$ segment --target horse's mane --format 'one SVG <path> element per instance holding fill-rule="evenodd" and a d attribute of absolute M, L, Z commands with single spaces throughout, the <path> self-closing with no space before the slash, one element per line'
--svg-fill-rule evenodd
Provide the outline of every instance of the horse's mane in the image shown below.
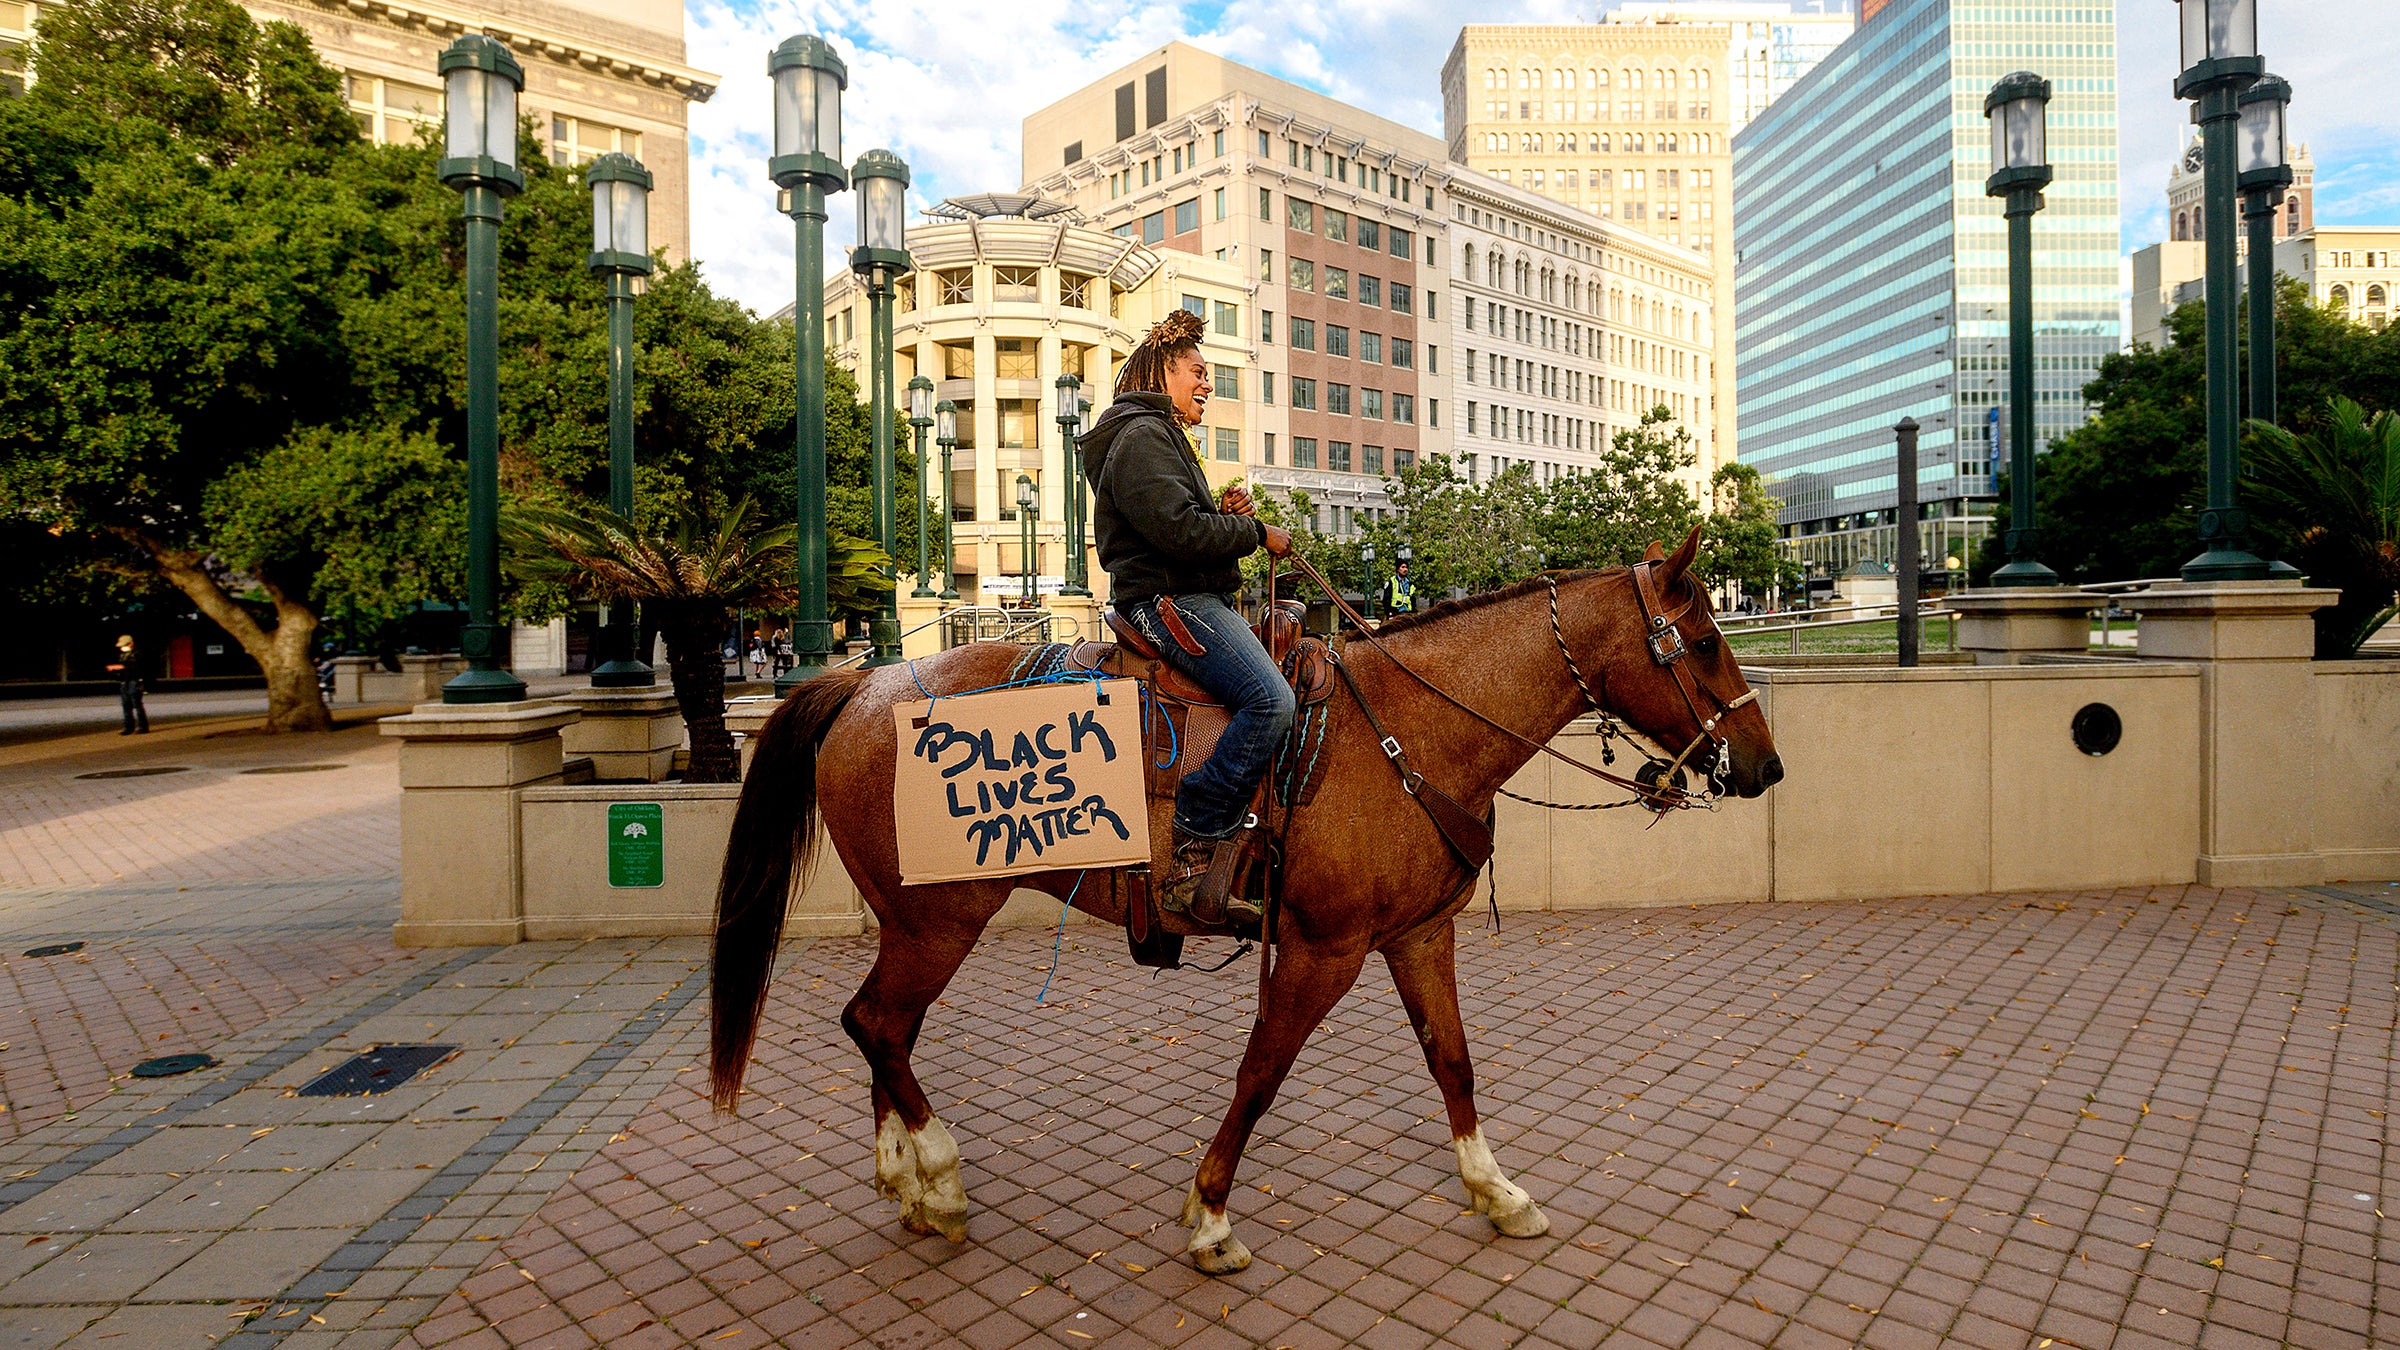
<path fill-rule="evenodd" d="M 1442 621 L 1451 617 L 1522 596 L 1544 588 L 1551 581 L 1563 583 L 1625 569 L 1573 569 L 1548 572 L 1493 590 L 1437 603 L 1425 609 L 1383 620 L 1376 629 L 1379 636 L 1408 630 Z"/>

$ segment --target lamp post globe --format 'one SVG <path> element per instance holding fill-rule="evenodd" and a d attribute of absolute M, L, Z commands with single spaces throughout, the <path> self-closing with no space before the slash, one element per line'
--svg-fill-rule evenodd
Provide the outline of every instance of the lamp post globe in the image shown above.
<path fill-rule="evenodd" d="M 1061 373 L 1054 382 L 1056 397 L 1054 416 L 1061 436 L 1065 500 L 1064 543 L 1065 558 L 1061 595 L 1071 597 L 1090 596 L 1085 559 L 1085 494 L 1080 465 L 1079 443 L 1083 428 L 1079 377 L 1071 373 Z"/>
<path fill-rule="evenodd" d="M 2247 236 L 2248 274 L 2250 418 L 2269 423 L 2277 422 L 2274 237 L 2285 190 L 2295 178 L 2287 156 L 2286 113 L 2292 91 L 2287 81 L 2268 73 L 2239 93 L 2238 181 Z"/>
<path fill-rule="evenodd" d="M 2200 554 L 2182 566 L 2182 579 L 2195 583 L 2268 579 L 2275 572 L 2249 548 L 2246 513 L 2236 503 L 2240 401 L 2237 342 L 2239 281 L 2235 249 L 2240 93 L 2265 73 L 2258 49 L 2256 0 L 2179 0 L 2182 69 L 2174 83 L 2175 96 L 2195 102 L 2193 119 L 2202 128 L 2206 416 L 2208 438 L 2206 502 L 2199 519 Z"/>
<path fill-rule="evenodd" d="M 901 661 L 895 570 L 891 560 L 897 553 L 895 484 L 893 311 L 896 279 L 913 267 L 905 245 L 906 192 L 910 179 L 907 163 L 888 149 L 873 149 L 861 154 L 852 167 L 851 180 L 856 196 L 857 243 L 849 255 L 850 267 L 866 287 L 870 310 L 868 358 L 873 437 L 871 464 L 872 504 L 877 541 L 887 555 L 880 612 L 868 624 L 873 652 L 865 664 L 871 668 Z"/>
<path fill-rule="evenodd" d="M 2059 577 L 2038 560 L 2039 534 L 2035 513 L 2035 363 L 2033 333 L 2032 221 L 2044 204 L 2042 189 L 2052 181 L 2053 171 L 2046 159 L 2046 107 L 2052 91 L 2047 79 L 2021 70 L 2002 77 L 1990 91 L 1984 104 L 1992 135 L 1992 167 L 1986 183 L 1987 195 L 2003 198 L 2007 225 L 2010 346 L 2010 526 L 2002 541 L 2009 561 L 1991 576 L 1993 586 L 2056 586 Z"/>
<path fill-rule="evenodd" d="M 499 619 L 498 481 L 498 252 L 503 200 L 522 191 L 525 179 L 517 167 L 518 97 L 523 85 L 523 69 L 503 44 L 487 36 L 473 33 L 450 43 L 436 63 L 445 92 L 444 154 L 436 166 L 439 181 L 460 191 L 465 229 L 465 290 L 467 357 L 466 423 L 468 450 L 468 621 L 461 631 L 461 648 L 469 667 L 444 685 L 441 700 L 449 704 L 511 702 L 525 698 L 525 684 L 501 665 L 504 630 Z"/>
<path fill-rule="evenodd" d="M 631 520 L 634 509 L 634 342 L 633 313 L 638 281 L 652 272 L 647 229 L 647 202 L 653 179 L 650 173 L 633 157 L 614 152 L 596 157 L 584 170 L 592 201 L 592 249 L 588 259 L 588 270 L 605 279 L 609 369 L 609 510 L 620 519 Z M 603 663 L 593 670 L 590 681 L 594 688 L 643 687 L 655 685 L 655 672 L 640 657 L 636 606 L 628 600 L 611 601 L 602 632 Z"/>
<path fill-rule="evenodd" d="M 944 600 L 960 599 L 955 587 L 954 567 L 955 555 L 951 532 L 956 513 L 951 499 L 953 494 L 952 457 L 957 439 L 957 406 L 950 399 L 941 399 L 935 405 L 936 438 L 941 454 L 942 511 L 942 566 L 944 586 L 937 598 Z"/>
<path fill-rule="evenodd" d="M 911 594 L 911 599 L 936 598 L 929 584 L 928 511 L 927 501 L 931 486 L 925 452 L 927 435 L 934 422 L 933 407 L 934 388 L 930 379 L 920 373 L 912 377 L 908 385 L 909 420 L 913 429 L 918 482 L 917 499 L 917 555 L 916 584 Z"/>
<path fill-rule="evenodd" d="M 786 39 L 771 52 L 767 70 L 772 84 L 773 134 L 768 170 L 796 227 L 794 308 L 796 405 L 795 430 L 797 597 L 790 630 L 794 666 L 775 681 L 779 696 L 823 670 L 833 642 L 827 588 L 825 341 L 823 317 L 824 239 L 827 194 L 844 190 L 848 181 L 841 159 L 841 98 L 847 82 L 846 64 L 823 38 L 805 34 Z"/>

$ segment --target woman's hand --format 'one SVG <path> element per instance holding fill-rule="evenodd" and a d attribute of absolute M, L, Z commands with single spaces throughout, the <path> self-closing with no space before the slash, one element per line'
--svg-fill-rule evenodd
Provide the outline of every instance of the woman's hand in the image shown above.
<path fill-rule="evenodd" d="M 1246 491 L 1238 486 L 1229 486 L 1222 493 L 1219 500 L 1219 509 L 1222 513 L 1243 516 L 1255 516 L 1255 504 Z"/>
<path fill-rule="evenodd" d="M 1264 547 L 1271 556 L 1280 558 L 1289 555 L 1292 545 L 1292 538 L 1290 532 L 1282 527 L 1271 525 L 1263 525 L 1264 535 Z"/>

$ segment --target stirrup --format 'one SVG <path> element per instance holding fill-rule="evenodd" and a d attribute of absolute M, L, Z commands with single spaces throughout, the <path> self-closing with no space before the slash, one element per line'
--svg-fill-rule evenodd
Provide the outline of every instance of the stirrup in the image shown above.
<path fill-rule="evenodd" d="M 1227 838 L 1212 841 L 1189 836 L 1178 839 L 1175 854 L 1177 869 L 1157 894 L 1160 910 L 1183 915 L 1205 925 L 1220 928 L 1253 925 L 1263 920 L 1263 909 L 1254 902 L 1232 893 L 1239 866 L 1256 826 L 1256 816 L 1251 816 Z M 1196 846 L 1209 846 L 1204 858 Z"/>

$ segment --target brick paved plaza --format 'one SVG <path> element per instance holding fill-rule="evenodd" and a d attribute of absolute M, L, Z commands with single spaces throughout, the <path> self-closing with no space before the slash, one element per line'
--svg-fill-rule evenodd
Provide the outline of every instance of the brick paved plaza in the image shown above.
<path fill-rule="evenodd" d="M 1501 1161 L 1550 1213 L 1548 1237 L 1505 1240 L 1464 1208 L 1437 1096 L 1379 963 L 1316 1037 L 1246 1159 L 1230 1213 L 1259 1260 L 1230 1280 L 1195 1274 L 1173 1220 L 1198 1149 L 1221 1113 L 1256 984 L 1250 961 L 1216 975 L 1136 972 L 1113 934 L 1070 927 L 1046 1003 L 1050 932 L 992 934 L 929 1020 L 917 1065 L 964 1148 L 972 1212 L 966 1245 L 909 1237 L 874 1193 L 865 1071 L 834 1020 L 872 956 L 871 938 L 791 943 L 741 1117 L 712 1118 L 702 1095 L 704 944 L 658 938 L 411 952 L 395 949 L 397 796 L 390 752 L 366 727 L 307 739 L 246 736 L 220 718 L 133 741 L 78 735 L 0 747 L 0 1347 L 203 1347 L 944 1345 L 2330 1347 L 2400 1345 L 2400 1268 L 2386 1155 L 2400 996 L 2400 887 L 2127 891 L 1537 915 L 1461 921 L 1461 976 L 1487 1128 Z M 291 1090 L 360 1049 L 392 1040 L 456 1044 L 459 1054 L 382 1097 L 296 1098 Z M 221 1061 L 183 1078 L 131 1079 L 134 1062 L 186 1051 Z M 96 780 L 76 775 L 161 765 L 182 773 Z M 26 948 L 76 939 L 82 951 L 36 959 Z"/>

